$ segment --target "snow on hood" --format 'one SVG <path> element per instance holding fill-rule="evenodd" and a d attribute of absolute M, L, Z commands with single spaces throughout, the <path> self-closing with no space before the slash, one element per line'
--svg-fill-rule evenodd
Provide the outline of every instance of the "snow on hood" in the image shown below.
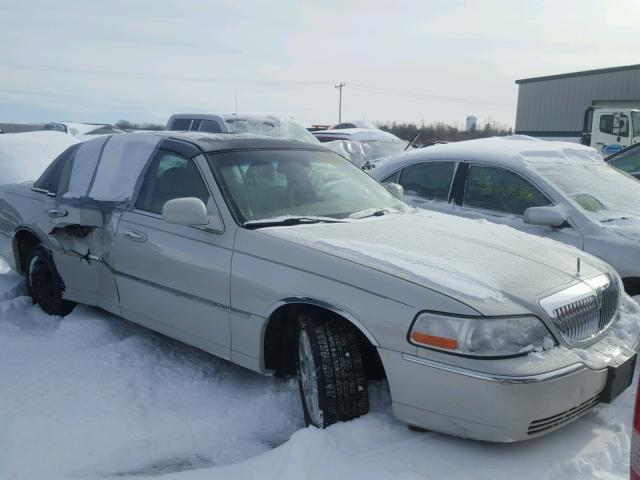
<path fill-rule="evenodd" d="M 0 184 L 14 183 L 37 179 L 56 157 L 70 146 L 79 141 L 71 135 L 55 131 L 35 131 L 30 132 L 0 135 Z"/>
<path fill-rule="evenodd" d="M 483 220 L 473 220 L 422 210 L 408 214 L 394 214 L 345 223 L 266 228 L 266 233 L 371 267 L 438 291 L 462 298 L 485 302 L 502 303 L 518 298 L 536 302 L 541 294 L 575 282 L 577 257 L 581 257 L 581 272 L 584 277 L 594 276 L 609 269 L 598 260 L 574 248 L 548 239 L 527 234 L 503 225 L 499 225 Z"/>

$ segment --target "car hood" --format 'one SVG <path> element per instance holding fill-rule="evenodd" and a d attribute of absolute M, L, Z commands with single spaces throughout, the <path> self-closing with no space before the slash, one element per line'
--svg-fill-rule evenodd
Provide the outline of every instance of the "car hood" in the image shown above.
<path fill-rule="evenodd" d="M 578 262 L 581 278 L 588 278 L 611 270 L 606 264 L 572 247 L 548 239 L 527 234 L 503 225 L 499 225 L 483 220 L 472 220 L 433 212 L 421 211 L 408 214 L 394 214 L 342 223 L 266 228 L 264 232 L 395 276 L 456 298 L 485 315 L 504 314 L 526 311 L 540 311 L 538 302 L 542 297 L 578 282 Z"/>

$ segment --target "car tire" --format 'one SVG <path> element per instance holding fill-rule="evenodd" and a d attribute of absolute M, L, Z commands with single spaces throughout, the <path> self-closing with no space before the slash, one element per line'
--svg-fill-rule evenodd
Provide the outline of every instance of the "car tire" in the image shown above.
<path fill-rule="evenodd" d="M 297 374 L 306 425 L 325 428 L 337 422 L 351 420 L 367 413 L 369 409 L 367 384 L 359 338 L 350 326 L 334 320 L 321 320 L 318 315 L 304 314 L 299 318 L 299 327 L 297 355 Z"/>
<path fill-rule="evenodd" d="M 64 316 L 70 313 L 74 308 L 76 303 L 63 299 L 64 285 L 58 273 L 52 258 L 48 250 L 41 243 L 30 251 L 27 257 L 26 266 L 27 287 L 34 304 L 38 304 L 43 311 L 50 315 L 55 315 Z"/>

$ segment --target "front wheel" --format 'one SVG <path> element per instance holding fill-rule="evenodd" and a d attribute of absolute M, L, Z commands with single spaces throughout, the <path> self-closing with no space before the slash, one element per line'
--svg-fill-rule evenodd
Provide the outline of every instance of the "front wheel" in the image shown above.
<path fill-rule="evenodd" d="M 64 285 L 59 275 L 49 252 L 40 244 L 33 248 L 28 255 L 26 265 L 27 282 L 28 290 L 34 303 L 39 305 L 44 312 L 50 315 L 58 315 L 63 316 L 68 314 L 72 311 L 76 304 L 73 302 L 63 299 Z"/>
<path fill-rule="evenodd" d="M 367 413 L 369 408 L 367 384 L 359 341 L 355 332 L 348 326 L 334 320 L 322 320 L 313 315 L 303 315 L 300 319 L 300 326 L 298 338 L 298 352 L 297 373 L 306 424 L 324 428 L 339 421 L 348 421 Z"/>

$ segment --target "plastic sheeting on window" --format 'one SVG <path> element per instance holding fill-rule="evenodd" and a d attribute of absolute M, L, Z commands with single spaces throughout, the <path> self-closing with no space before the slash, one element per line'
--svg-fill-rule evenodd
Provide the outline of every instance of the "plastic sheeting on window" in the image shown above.
<path fill-rule="evenodd" d="M 152 134 L 141 133 L 134 134 L 107 136 L 93 139 L 83 143 L 66 169 L 67 188 L 61 188 L 62 200 L 82 199 L 83 203 L 94 201 L 99 202 L 122 203 L 132 199 L 140 176 L 162 138 Z"/>

